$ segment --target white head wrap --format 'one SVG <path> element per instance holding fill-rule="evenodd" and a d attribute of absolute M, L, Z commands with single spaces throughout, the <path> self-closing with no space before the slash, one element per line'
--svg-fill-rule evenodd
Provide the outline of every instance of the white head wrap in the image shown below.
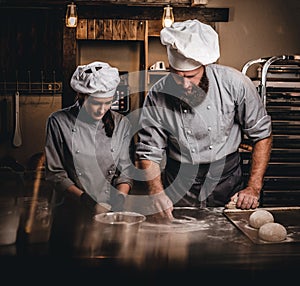
<path fill-rule="evenodd" d="M 89 64 L 85 65 L 78 66 L 75 71 L 71 79 L 70 84 L 74 91 L 85 94 L 100 98 L 105 98 L 114 96 L 115 93 L 120 80 L 118 69 L 112 67 L 108 64 L 103 62 L 94 62 Z"/>
<path fill-rule="evenodd" d="M 167 51 L 169 63 L 174 69 L 184 71 L 194 70 L 195 69 L 202 65 L 206 65 L 215 62 L 220 57 L 218 35 L 210 25 L 204 24 L 197 20 L 185 20 L 187 21 L 173 23 L 170 27 L 166 27 L 161 30 L 160 35 L 161 43 L 167 46 Z"/>

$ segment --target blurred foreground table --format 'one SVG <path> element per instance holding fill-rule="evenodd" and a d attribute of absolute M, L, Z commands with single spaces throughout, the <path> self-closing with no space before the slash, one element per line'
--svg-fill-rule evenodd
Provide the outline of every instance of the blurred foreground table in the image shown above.
<path fill-rule="evenodd" d="M 202 209 L 188 208 L 179 208 L 174 210 L 175 221 L 170 225 L 150 223 L 147 219 L 136 231 L 115 230 L 95 224 L 90 216 L 79 212 L 78 219 L 70 223 L 70 217 L 74 212 L 68 212 L 68 207 L 62 204 L 56 212 L 51 236 L 48 243 L 32 244 L 20 239 L 14 245 L 0 246 L 1 273 L 5 274 L 12 270 L 18 275 L 9 276 L 11 281 L 20 279 L 25 276 L 33 282 L 37 274 L 45 277 L 45 281 L 53 283 L 65 278 L 69 282 L 89 281 L 89 279 L 99 279 L 99 286 L 105 277 L 110 284 L 121 280 L 122 284 L 135 285 L 149 285 L 164 284 L 162 280 L 174 284 L 185 284 L 190 281 L 198 281 L 197 284 L 208 280 L 212 283 L 225 283 L 247 285 L 262 285 L 263 282 L 274 283 L 280 282 L 287 283 L 297 277 L 300 269 L 300 243 L 255 244 L 236 227 L 223 213 L 224 208 L 206 208 Z"/>

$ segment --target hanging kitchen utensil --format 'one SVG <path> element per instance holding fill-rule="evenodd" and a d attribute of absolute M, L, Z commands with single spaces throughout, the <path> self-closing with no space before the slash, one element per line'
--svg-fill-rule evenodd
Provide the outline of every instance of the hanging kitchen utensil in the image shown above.
<path fill-rule="evenodd" d="M 19 99 L 18 82 L 18 77 L 16 77 L 16 84 L 15 101 L 15 126 L 13 138 L 13 145 L 16 147 L 20 147 L 22 144 L 22 140 L 20 127 L 19 114 Z"/>

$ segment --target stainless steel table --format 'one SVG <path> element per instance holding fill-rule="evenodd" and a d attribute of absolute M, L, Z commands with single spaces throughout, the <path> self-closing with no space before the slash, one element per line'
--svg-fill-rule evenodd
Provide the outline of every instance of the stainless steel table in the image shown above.
<path fill-rule="evenodd" d="M 120 280 L 127 285 L 137 284 L 142 285 L 159 284 L 163 280 L 177 284 L 185 283 L 196 279 L 198 285 L 209 278 L 210 283 L 223 283 L 230 281 L 230 284 L 259 284 L 265 280 L 269 283 L 283 281 L 287 283 L 297 277 L 300 266 L 300 243 L 255 244 L 224 216 L 222 208 L 206 208 L 202 209 L 186 208 L 174 210 L 176 221 L 170 225 L 156 224 L 145 221 L 136 232 L 119 231 L 115 232 L 95 225 L 90 216 L 81 216 L 80 223 L 76 224 L 74 228 L 68 226 L 68 216 L 62 213 L 55 218 L 60 222 L 59 235 L 57 229 L 53 229 L 53 234 L 48 243 L 38 244 L 29 244 L 23 241 L 19 241 L 14 245 L 0 247 L 1 272 L 5 273 L 9 270 L 14 269 L 28 277 L 35 277 L 36 273 L 44 275 L 48 282 L 57 279 L 67 278 L 69 282 L 74 279 L 75 283 L 81 280 L 87 282 L 91 277 L 102 280 L 105 276 L 112 283 Z M 14 275 L 15 279 L 21 278 Z"/>

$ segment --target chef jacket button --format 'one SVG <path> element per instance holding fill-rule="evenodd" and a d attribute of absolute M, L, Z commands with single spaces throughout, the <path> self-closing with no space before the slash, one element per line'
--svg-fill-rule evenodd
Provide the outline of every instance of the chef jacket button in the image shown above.
<path fill-rule="evenodd" d="M 78 130 L 76 128 L 72 128 L 72 132 L 76 132 Z"/>
<path fill-rule="evenodd" d="M 184 109 L 183 112 L 186 113 L 187 113 L 187 109 Z"/>
<path fill-rule="evenodd" d="M 105 193 L 109 193 L 109 190 L 105 190 Z"/>
<path fill-rule="evenodd" d="M 195 153 L 195 149 L 194 148 L 190 151 L 193 153 Z"/>
<path fill-rule="evenodd" d="M 83 174 L 80 172 L 78 172 L 78 176 L 81 176 Z"/>
<path fill-rule="evenodd" d="M 116 150 L 113 148 L 111 148 L 111 152 L 114 152 Z"/>
<path fill-rule="evenodd" d="M 192 131 L 190 130 L 187 131 L 188 134 L 192 134 Z"/>
<path fill-rule="evenodd" d="M 208 129 L 208 131 L 211 131 L 212 128 L 209 126 Z"/>
<path fill-rule="evenodd" d="M 214 148 L 213 147 L 211 144 L 209 147 L 210 150 Z"/>
<path fill-rule="evenodd" d="M 208 104 L 207 109 L 210 110 L 211 108 L 210 104 L 209 106 Z"/>
<path fill-rule="evenodd" d="M 108 174 L 110 175 L 114 172 L 112 170 L 108 170 Z"/>
<path fill-rule="evenodd" d="M 76 155 L 77 154 L 81 152 L 78 150 L 75 151 Z"/>

